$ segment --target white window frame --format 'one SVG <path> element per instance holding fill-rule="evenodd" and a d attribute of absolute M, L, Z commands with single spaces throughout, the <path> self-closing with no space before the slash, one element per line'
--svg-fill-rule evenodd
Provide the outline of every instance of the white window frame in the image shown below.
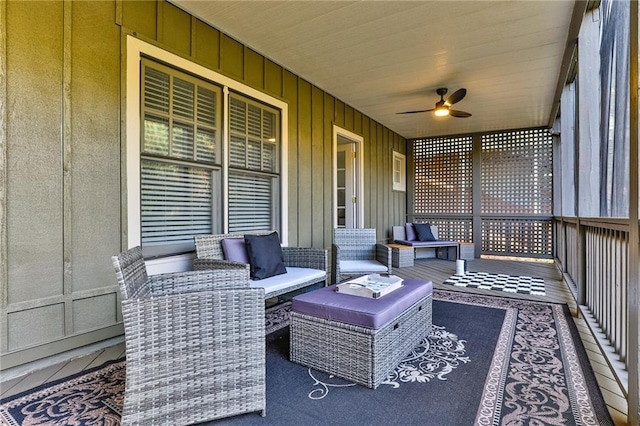
<path fill-rule="evenodd" d="M 406 192 L 406 157 L 405 155 L 395 151 L 393 151 L 392 156 L 392 189 L 395 191 L 399 191 Z M 396 179 L 396 175 L 399 175 L 399 179 Z M 400 165 L 397 169 L 396 165 Z"/>
<path fill-rule="evenodd" d="M 280 234 L 283 245 L 287 246 L 288 224 L 287 204 L 288 196 L 288 165 L 286 156 L 288 143 L 288 103 L 268 95 L 260 91 L 151 44 L 138 39 L 131 35 L 126 36 L 126 68 L 125 109 L 126 127 L 124 164 L 125 174 L 123 186 L 126 193 L 125 203 L 126 219 L 126 247 L 131 248 L 141 244 L 140 161 L 141 138 L 140 89 L 141 85 L 140 60 L 143 55 L 158 61 L 163 62 L 215 83 L 223 87 L 223 118 L 228 116 L 229 89 L 235 91 L 281 110 L 280 179 L 281 204 L 279 208 L 281 217 Z M 162 262 L 165 266 L 149 273 L 186 270 L 190 267 L 189 256 L 171 256 L 175 262 L 164 258 Z M 226 118 L 223 120 L 222 137 L 222 156 L 226 157 L 229 135 L 228 122 Z M 228 174 L 228 162 L 223 160 L 223 198 L 228 200 L 228 185 L 226 181 Z M 225 233 L 228 228 L 226 201 L 224 205 Z"/>

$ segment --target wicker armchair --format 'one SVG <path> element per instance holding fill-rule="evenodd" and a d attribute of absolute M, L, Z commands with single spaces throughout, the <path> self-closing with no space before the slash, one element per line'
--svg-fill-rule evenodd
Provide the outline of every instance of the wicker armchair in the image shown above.
<path fill-rule="evenodd" d="M 247 271 L 225 269 L 167 274 L 148 276 L 140 247 L 135 247 L 112 258 L 122 297 L 122 310 L 125 333 L 126 357 L 126 383 L 122 424 L 191 424 L 239 414 L 257 411 L 264 417 L 266 408 L 265 361 L 265 322 L 263 289 L 249 288 Z"/>
<path fill-rule="evenodd" d="M 272 287 L 270 284 L 273 279 L 260 280 L 251 282 L 251 286 L 265 288 L 265 298 L 275 297 L 316 284 L 322 283 L 326 286 L 329 276 L 328 251 L 324 249 L 296 247 L 282 247 L 283 260 L 289 274 L 273 278 L 280 283 Z M 194 270 L 205 270 L 213 268 L 236 268 L 244 270 L 249 274 L 249 264 L 225 260 L 221 243 L 223 239 L 232 238 L 243 238 L 245 234 L 217 234 L 213 235 L 198 235 L 194 237 L 197 257 L 194 261 Z M 289 284 L 282 285 L 287 279 L 288 275 L 292 276 L 293 281 Z M 254 234 L 267 234 L 257 232 Z M 302 268 L 302 274 L 299 273 Z M 305 275 L 309 276 L 308 280 Z"/>
<path fill-rule="evenodd" d="M 333 265 L 333 283 L 339 282 L 347 276 L 359 275 L 371 273 L 392 273 L 392 253 L 391 248 L 383 244 L 376 242 L 376 230 L 369 228 L 335 228 L 333 235 L 332 255 Z"/>

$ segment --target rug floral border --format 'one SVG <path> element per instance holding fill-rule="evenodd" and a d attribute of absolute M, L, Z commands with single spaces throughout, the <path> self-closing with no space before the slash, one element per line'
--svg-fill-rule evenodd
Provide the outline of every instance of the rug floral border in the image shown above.
<path fill-rule="evenodd" d="M 436 300 L 505 309 L 507 312 L 493 358 L 476 418 L 476 425 L 519 424 L 524 420 L 546 424 L 567 424 L 568 417 L 577 425 L 595 425 L 612 424 L 605 413 L 593 406 L 590 393 L 599 390 L 589 388 L 575 343 L 571 327 L 568 321 L 568 308 L 564 305 L 502 297 L 488 296 L 436 289 L 433 296 Z"/>

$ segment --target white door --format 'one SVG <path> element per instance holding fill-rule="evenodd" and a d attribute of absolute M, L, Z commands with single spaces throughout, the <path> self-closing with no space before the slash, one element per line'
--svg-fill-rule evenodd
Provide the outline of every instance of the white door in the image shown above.
<path fill-rule="evenodd" d="M 337 158 L 337 178 L 336 182 L 337 200 L 337 227 L 342 228 L 353 228 L 358 227 L 357 220 L 357 202 L 356 173 L 357 169 L 355 143 L 338 135 Z"/>
<path fill-rule="evenodd" d="M 364 224 L 364 189 L 362 172 L 364 168 L 362 154 L 364 143 L 363 137 L 333 124 L 333 131 L 333 226 L 337 228 L 361 228 Z"/>

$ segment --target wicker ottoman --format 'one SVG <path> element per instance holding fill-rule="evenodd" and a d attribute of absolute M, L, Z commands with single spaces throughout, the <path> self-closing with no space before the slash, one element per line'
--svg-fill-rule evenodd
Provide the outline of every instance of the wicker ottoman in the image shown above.
<path fill-rule="evenodd" d="M 432 321 L 432 281 L 405 279 L 402 287 L 378 299 L 373 299 L 337 293 L 334 285 L 293 297 L 290 327 L 290 357 L 291 361 L 331 374 L 367 387 L 375 389 L 411 350 L 430 333 Z"/>

